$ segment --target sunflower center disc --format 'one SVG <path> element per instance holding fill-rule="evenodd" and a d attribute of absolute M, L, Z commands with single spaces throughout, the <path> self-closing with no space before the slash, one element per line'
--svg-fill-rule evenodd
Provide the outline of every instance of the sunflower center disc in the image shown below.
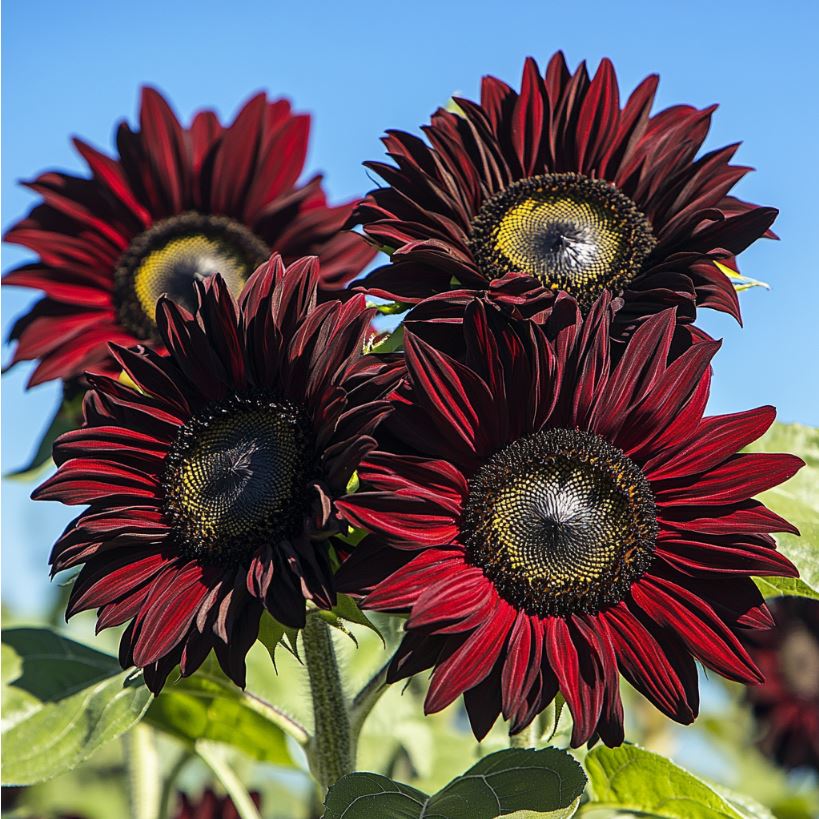
<path fill-rule="evenodd" d="M 819 700 L 819 643 L 808 630 L 801 625 L 792 629 L 784 639 L 780 651 L 780 669 L 791 690 L 796 696 L 808 700 Z"/>
<path fill-rule="evenodd" d="M 157 223 L 135 238 L 118 262 L 115 272 L 115 297 L 121 322 L 140 338 L 156 339 L 155 308 L 158 298 L 164 294 L 191 311 L 195 306 L 195 292 L 192 283 L 220 272 L 233 294 L 237 295 L 255 268 L 269 256 L 268 246 L 243 225 L 229 218 L 190 212 Z"/>
<path fill-rule="evenodd" d="M 492 580 L 500 595 L 518 608 L 539 616 L 593 613 L 624 598 L 632 582 L 644 572 L 651 561 L 657 530 L 655 500 L 644 474 L 625 454 L 594 434 L 574 430 L 554 429 L 521 438 L 496 453 L 473 477 L 462 523 L 468 558 Z"/>
<path fill-rule="evenodd" d="M 305 512 L 304 490 L 311 473 L 312 451 L 309 428 L 303 413 L 290 403 L 261 398 L 235 398 L 209 407 L 193 417 L 182 427 L 167 459 L 163 480 L 166 514 L 171 522 L 177 546 L 184 554 L 222 564 L 240 561 L 262 546 L 294 535 L 302 525 Z"/>
<path fill-rule="evenodd" d="M 585 310 L 605 288 L 618 294 L 636 277 L 655 244 L 650 223 L 631 200 L 610 183 L 573 173 L 539 175 L 516 182 L 487 200 L 473 221 L 470 247 L 482 272 L 491 280 L 512 272 L 525 273 L 539 280 L 543 286 L 569 292 Z"/>

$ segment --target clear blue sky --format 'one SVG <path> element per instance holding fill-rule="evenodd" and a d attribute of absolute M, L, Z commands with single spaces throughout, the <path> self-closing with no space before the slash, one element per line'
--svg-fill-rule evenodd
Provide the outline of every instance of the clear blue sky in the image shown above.
<path fill-rule="evenodd" d="M 707 147 L 743 140 L 737 161 L 758 168 L 737 189 L 744 198 L 782 209 L 776 228 L 783 241 L 762 243 L 744 255 L 743 272 L 772 283 L 772 292 L 752 291 L 743 296 L 744 331 L 725 318 L 702 312 L 703 327 L 726 341 L 717 359 L 711 410 L 722 413 L 768 403 L 777 405 L 781 419 L 819 425 L 819 207 L 819 165 L 816 161 L 819 5 L 807 0 L 662 3 L 651 1 L 428 2 L 281 3 L 268 0 L 133 3 L 49 0 L 9 0 L 3 7 L 2 226 L 22 216 L 34 198 L 15 184 L 47 168 L 81 170 L 67 138 L 74 133 L 108 149 L 115 120 L 134 116 L 140 83 L 158 84 L 185 118 L 203 104 L 229 116 L 248 95 L 259 89 L 290 97 L 298 109 L 314 113 L 309 170 L 325 170 L 329 190 L 337 200 L 371 188 L 360 162 L 383 156 L 378 136 L 387 128 L 414 130 L 455 92 L 475 98 L 481 75 L 490 72 L 517 86 L 524 56 L 533 55 L 544 65 L 553 51 L 563 48 L 572 67 L 583 58 L 594 68 L 602 56 L 612 57 L 625 92 L 651 71 L 661 73 L 659 105 L 720 103 Z M 36 612 L 48 595 L 46 558 L 51 545 L 71 515 L 67 508 L 27 500 L 32 487 L 3 482 L 3 599 L 16 608 Z M 22 393 L 27 370 L 21 366 L 3 377 L 2 471 L 24 464 L 57 399 L 55 384 Z M 33 299 L 24 291 L 7 289 L 2 296 L 3 333 Z M 29 258 L 20 248 L 4 246 L 3 269 Z"/>

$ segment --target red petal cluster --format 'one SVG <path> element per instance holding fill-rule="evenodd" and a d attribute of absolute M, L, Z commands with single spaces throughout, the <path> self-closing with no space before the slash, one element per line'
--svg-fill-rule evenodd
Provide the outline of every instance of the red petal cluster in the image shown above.
<path fill-rule="evenodd" d="M 573 172 L 609 182 L 629 197 L 651 223 L 657 243 L 639 274 L 619 296 L 624 302 L 611 327 L 617 337 L 628 333 L 648 315 L 676 306 L 680 323 L 692 323 L 698 306 L 716 309 L 740 318 L 739 304 L 731 281 L 713 264 L 716 260 L 736 270 L 736 256 L 768 231 L 778 211 L 739 200 L 729 191 L 751 168 L 729 164 L 738 147 L 737 143 L 696 157 L 707 135 L 714 106 L 701 110 L 682 104 L 651 114 L 659 77 L 646 77 L 622 105 L 612 62 L 605 58 L 592 79 L 583 63 L 571 74 L 561 53 L 556 53 L 543 75 L 533 59 L 526 60 L 519 92 L 491 75 L 483 78 L 480 103 L 456 97 L 457 113 L 440 108 L 423 129 L 428 142 L 408 133 L 391 129 L 383 139 L 394 165 L 381 162 L 365 163 L 388 183 L 370 192 L 355 211 L 355 218 L 376 245 L 394 250 L 390 262 L 368 274 L 361 286 L 368 293 L 410 304 L 456 289 L 480 291 L 499 287 L 479 266 L 469 246 L 474 219 L 488 199 L 514 182 L 546 173 Z M 528 286 L 545 298 L 553 294 L 527 276 Z"/>
<path fill-rule="evenodd" d="M 306 602 L 332 607 L 337 589 L 357 595 L 365 608 L 407 615 L 406 633 L 388 671 L 391 682 L 432 668 L 426 711 L 438 711 L 463 696 L 475 736 L 482 738 L 501 714 L 517 733 L 562 692 L 574 719 L 572 742 L 623 742 L 621 675 L 666 715 L 686 724 L 698 713 L 696 661 L 730 679 L 751 684 L 763 679 L 746 637 L 773 624 L 752 575 L 797 576 L 797 569 L 777 549 L 771 533 L 797 530 L 753 497 L 794 475 L 802 461 L 787 454 L 742 454 L 775 420 L 771 406 L 712 418 L 704 415 L 717 343 L 692 326 L 698 305 L 740 316 L 734 288 L 714 262 L 736 267 L 735 256 L 768 231 L 777 212 L 735 199 L 729 190 L 749 169 L 730 164 L 736 145 L 698 156 L 713 112 L 682 105 L 651 114 L 658 78 L 646 78 L 621 107 L 614 69 L 605 59 L 592 79 L 583 64 L 572 74 L 558 53 L 544 74 L 528 59 L 519 92 L 493 77 L 484 78 L 480 104 L 458 98 L 459 114 L 438 110 L 425 130 L 428 141 L 394 130 L 384 139 L 393 164 L 369 164 L 388 182 L 360 203 L 354 215 L 374 244 L 394 250 L 389 263 L 372 272 L 358 289 L 414 306 L 406 319 L 404 352 L 364 355 L 371 316 L 362 296 L 339 290 L 366 265 L 372 251 L 353 234 L 340 232 L 353 206 L 327 207 L 318 178 L 298 187 L 306 149 L 307 119 L 259 95 L 226 128 L 207 110 L 184 129 L 156 91 L 144 91 L 138 132 L 120 125 L 115 160 L 77 142 L 92 177 L 45 174 L 29 185 L 44 199 L 7 237 L 38 252 L 40 260 L 8 274 L 6 283 L 44 289 L 46 296 L 11 332 L 19 344 L 14 359 L 40 359 L 31 382 L 75 378 L 89 368 L 84 427 L 60 437 L 53 452 L 59 469 L 34 496 L 87 506 L 56 543 L 51 559 L 54 572 L 80 566 L 67 613 L 97 608 L 99 628 L 125 624 L 120 660 L 142 667 L 151 690 L 158 691 L 175 665 L 190 675 L 213 649 L 224 669 L 240 685 L 263 610 L 294 628 L 304 624 Z M 534 604 L 497 579 L 498 565 L 472 548 L 471 504 L 491 465 L 515 444 L 548 437 L 592 444 L 631 478 L 622 507 L 639 510 L 627 574 L 614 567 L 604 596 L 561 597 L 560 606 Z M 253 530 L 253 548 L 227 560 L 181 539 L 168 477 L 185 439 L 209 411 L 220 413 L 264 395 L 278 409 L 296 406 L 314 461 L 290 508 L 258 516 L 270 529 Z M 621 291 L 578 302 L 517 270 L 489 277 L 470 247 L 474 222 L 488 201 L 519 181 L 558 173 L 630 200 L 626 209 L 642 227 L 634 277 Z M 197 285 L 194 313 L 163 298 L 157 308 L 158 348 L 146 349 L 117 321 L 112 270 L 133 239 L 159 221 L 188 211 L 227 216 L 281 253 L 255 273 L 236 302 L 219 275 Z M 580 509 L 612 543 L 619 537 L 590 477 L 569 499 L 534 497 L 544 484 L 527 484 L 529 509 Z M 259 484 L 253 485 L 257 437 L 241 450 L 232 438 L 216 455 L 230 464 L 230 483 L 257 504 Z M 580 565 L 593 533 L 562 542 Z M 355 549 L 341 539 L 352 525 L 370 533 Z M 551 511 L 536 523 L 552 533 L 566 521 Z M 270 519 L 281 513 L 298 517 L 295 528 Z M 569 572 L 568 587 L 579 588 L 588 576 Z M 277 465 L 284 457 L 272 444 L 266 457 Z M 116 377 L 123 370 L 137 390 Z"/>
<path fill-rule="evenodd" d="M 363 344 L 372 314 L 361 298 L 317 303 L 319 268 L 316 259 L 303 259 L 286 270 L 278 256 L 254 273 L 237 305 L 218 276 L 198 286 L 198 308 L 194 315 L 164 299 L 158 307 L 158 324 L 167 356 L 145 348 L 112 347 L 112 356 L 137 387 L 137 391 L 106 375 L 87 375 L 91 386 L 84 405 L 85 426 L 60 437 L 53 448 L 58 471 L 35 491 L 33 498 L 87 506 L 56 543 L 50 561 L 55 572 L 82 565 L 73 586 L 67 614 L 97 608 L 99 629 L 129 623 L 121 642 L 121 663 L 142 667 L 151 690 L 159 690 L 173 667 L 179 663 L 183 676 L 195 671 L 213 648 L 223 668 L 239 685 L 244 685 L 244 657 L 256 638 L 263 608 L 287 626 L 303 627 L 306 599 L 328 609 L 335 601 L 328 537 L 346 528 L 337 506 L 360 459 L 377 444 L 371 433 L 392 408 L 377 396 L 378 378 L 365 377 L 373 363 L 363 361 Z M 165 502 L 164 478 L 167 458 L 186 423 L 202 408 L 217 406 L 230 397 L 272 394 L 303 409 L 315 440 L 317 471 L 301 490 L 308 500 L 303 522 L 294 536 L 265 544 L 236 562 L 193 556 L 176 540 Z"/>
<path fill-rule="evenodd" d="M 698 705 L 695 659 L 733 680 L 758 683 L 762 677 L 738 637 L 746 629 L 770 626 L 770 616 L 750 575 L 797 575 L 796 569 L 776 548 L 770 532 L 796 530 L 751 497 L 795 474 L 802 461 L 790 455 L 736 454 L 770 427 L 775 413 L 769 406 L 728 416 L 703 417 L 710 381 L 709 363 L 720 344 L 699 342 L 675 359 L 670 358 L 675 320 L 673 310 L 659 313 L 642 323 L 615 366 L 610 359 L 611 305 L 603 297 L 583 321 L 568 299 L 551 316 L 553 338 L 538 323 L 510 320 L 475 300 L 465 313 L 465 358 L 459 361 L 408 332 L 406 350 L 408 380 L 393 396 L 395 411 L 381 437 L 383 449 L 369 454 L 360 470 L 363 490 L 339 502 L 348 520 L 378 535 L 360 546 L 341 570 L 340 588 L 363 594 L 363 607 L 408 614 L 407 634 L 389 672 L 393 681 L 433 667 L 425 710 L 436 712 L 463 694 L 474 732 L 480 739 L 501 713 L 519 732 L 561 691 L 574 717 L 573 745 L 599 734 L 608 745 L 624 739 L 618 677 L 620 673 L 663 712 L 684 724 L 694 719 Z M 491 455 L 524 436 L 554 428 L 586 431 L 605 439 L 641 468 L 653 492 L 659 529 L 651 565 L 620 602 L 593 613 L 535 617 L 504 598 L 480 566 L 470 561 L 464 541 L 463 514 L 475 474 Z"/>
<path fill-rule="evenodd" d="M 44 200 L 5 234 L 5 240 L 32 249 L 40 258 L 5 275 L 4 284 L 44 290 L 45 296 L 11 328 L 10 340 L 18 342 L 12 361 L 38 360 L 28 386 L 54 379 L 72 379 L 89 369 L 117 371 L 106 345 L 111 342 L 127 346 L 143 341 L 121 323 L 114 299 L 116 264 L 133 240 L 159 221 L 187 212 L 227 216 L 244 225 L 288 263 L 306 255 L 318 255 L 322 261 L 321 288 L 333 297 L 371 260 L 374 253 L 354 232 L 339 232 L 356 202 L 328 207 L 320 175 L 299 186 L 307 151 L 310 121 L 307 115 L 292 113 L 288 100 L 269 100 L 263 93 L 250 98 L 230 125 L 222 125 L 213 110 L 202 110 L 195 115 L 189 127 L 183 127 L 161 93 L 146 86 L 142 93 L 137 131 L 122 121 L 116 131 L 117 155 L 114 159 L 76 138 L 73 143 L 89 167 L 90 177 L 48 171 L 25 185 Z"/>

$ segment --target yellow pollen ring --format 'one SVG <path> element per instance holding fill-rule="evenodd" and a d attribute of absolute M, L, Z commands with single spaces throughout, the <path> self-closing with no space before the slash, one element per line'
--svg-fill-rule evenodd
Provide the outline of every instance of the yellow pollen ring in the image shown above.
<path fill-rule="evenodd" d="M 232 290 L 238 290 L 241 283 L 246 277 L 244 266 L 239 259 L 235 259 L 225 244 L 202 235 L 193 235 L 172 239 L 164 246 L 149 253 L 136 270 L 134 276 L 134 291 L 142 308 L 148 316 L 153 316 L 158 298 L 166 289 L 168 273 L 182 260 L 212 257 L 216 259 L 225 260 L 225 269 L 217 271 L 224 275 Z"/>
<path fill-rule="evenodd" d="M 605 284 L 606 274 L 610 273 L 623 246 L 623 238 L 620 232 L 611 227 L 610 220 L 617 215 L 607 213 L 599 206 L 566 198 L 545 201 L 529 198 L 511 207 L 500 220 L 495 232 L 495 247 L 509 262 L 511 267 L 548 276 L 548 271 L 539 271 L 535 257 L 537 250 L 535 244 L 538 232 L 554 223 L 568 223 L 585 225 L 594 231 L 596 259 L 594 264 L 578 272 L 572 279 L 579 285 L 601 281 Z M 548 282 L 552 289 L 560 289 L 561 281 Z"/>

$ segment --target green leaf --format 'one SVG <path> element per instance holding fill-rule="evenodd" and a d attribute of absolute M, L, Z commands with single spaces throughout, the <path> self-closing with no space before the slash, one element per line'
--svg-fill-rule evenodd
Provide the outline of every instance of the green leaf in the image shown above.
<path fill-rule="evenodd" d="M 764 596 L 794 595 L 819 599 L 819 505 L 815 502 L 819 493 L 819 430 L 798 424 L 774 424 L 764 437 L 747 448 L 751 452 L 790 452 L 799 456 L 807 463 L 795 476 L 786 482 L 763 493 L 759 497 L 768 507 L 798 527 L 802 537 L 783 532 L 775 536 L 778 549 L 796 565 L 800 572 L 800 579 L 769 577 L 754 579 Z"/>
<path fill-rule="evenodd" d="M 737 803 L 722 796 L 712 787 L 664 757 L 633 745 L 624 745 L 617 748 L 597 747 L 586 755 L 585 764 L 594 798 L 583 807 L 585 811 L 594 812 L 595 806 L 657 817 L 676 819 L 749 819 L 753 814 L 740 809 Z"/>
<path fill-rule="evenodd" d="M 541 742 L 551 742 L 559 732 L 563 733 L 567 726 L 569 733 L 571 728 L 571 720 L 566 720 L 561 728 L 561 718 L 563 715 L 565 704 L 565 699 L 562 694 L 558 692 L 549 708 L 541 714 L 538 720 L 541 735 L 538 739 L 538 744 Z"/>
<path fill-rule="evenodd" d="M 404 325 L 401 324 L 385 337 L 370 347 L 366 352 L 369 354 L 379 354 L 395 352 L 401 349 L 404 341 Z"/>
<path fill-rule="evenodd" d="M 346 486 L 345 490 L 347 494 L 353 494 L 358 490 L 360 486 L 360 481 L 357 469 L 352 474 Z"/>
<path fill-rule="evenodd" d="M 30 461 L 24 466 L 5 475 L 6 478 L 21 482 L 32 482 L 53 465 L 52 456 L 53 443 L 61 434 L 79 427 L 82 421 L 82 395 L 69 400 L 61 402 Z"/>
<path fill-rule="evenodd" d="M 384 647 L 386 647 L 386 641 L 376 625 L 360 610 L 354 600 L 348 596 L 338 593 L 336 606 L 330 610 L 323 610 L 313 609 L 307 613 L 311 616 L 317 616 L 333 627 L 341 631 L 347 636 L 358 646 L 357 637 L 346 627 L 345 622 L 349 622 L 364 626 L 379 636 Z"/>
<path fill-rule="evenodd" d="M 155 727 L 193 746 L 197 739 L 206 739 L 224 743 L 236 747 L 252 759 L 287 766 L 293 765 L 284 732 L 271 718 L 265 705 L 243 691 L 224 675 L 214 658 L 210 657 L 192 676 L 168 683 L 151 704 L 145 719 Z"/>
<path fill-rule="evenodd" d="M 380 314 L 389 316 L 403 313 L 409 310 L 412 305 L 396 301 L 394 302 L 388 302 L 384 304 L 380 304 L 373 302 L 367 302 L 367 307 L 376 309 Z M 390 248 L 384 247 L 380 249 L 389 256 L 394 251 Z"/>
<path fill-rule="evenodd" d="M 776 819 L 773 813 L 766 807 L 744 794 L 738 793 L 720 784 L 712 784 L 712 788 L 720 795 L 724 798 L 746 819 Z"/>
<path fill-rule="evenodd" d="M 765 598 L 781 596 L 792 596 L 805 597 L 819 600 L 819 592 L 809 586 L 802 580 L 798 578 L 768 577 L 755 577 L 753 579 L 757 587 Z"/>
<path fill-rule="evenodd" d="M 715 265 L 722 273 L 728 277 L 732 285 L 737 292 L 741 292 L 756 287 L 761 287 L 770 291 L 770 285 L 765 282 L 748 277 L 719 262 L 714 262 Z"/>
<path fill-rule="evenodd" d="M 18 628 L 3 632 L 3 668 L 2 737 L 4 754 L 2 774 L 2 785 L 28 785 L 46 780 L 72 769 L 89 757 L 97 748 L 128 730 L 141 719 L 151 701 L 150 693 L 132 673 L 121 669 L 116 658 L 84 646 L 46 629 Z"/>
<path fill-rule="evenodd" d="M 368 534 L 366 530 L 352 527 L 348 527 L 347 533 L 335 535 L 335 539 L 339 540 L 345 544 L 355 548 L 364 538 Z"/>
<path fill-rule="evenodd" d="M 384 776 L 366 772 L 346 775 L 331 787 L 326 798 L 324 819 L 368 819 L 375 816 L 382 816 L 397 819 L 419 819 L 427 800 L 426 794 L 411 787 L 394 781 Z"/>
<path fill-rule="evenodd" d="M 539 749 L 507 749 L 485 757 L 434 795 L 428 797 L 422 792 L 379 775 L 368 773 L 356 773 L 345 776 L 331 788 L 327 796 L 325 819 L 368 819 L 373 816 L 388 816 L 403 819 L 493 819 L 502 815 L 551 816 L 558 819 L 571 816 L 575 811 L 586 781 L 581 767 L 568 753 L 553 748 Z"/>

